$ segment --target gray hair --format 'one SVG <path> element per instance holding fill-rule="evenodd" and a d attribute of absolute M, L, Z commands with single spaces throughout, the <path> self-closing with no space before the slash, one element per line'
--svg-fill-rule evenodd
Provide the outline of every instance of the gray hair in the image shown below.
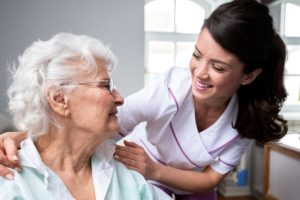
<path fill-rule="evenodd" d="M 13 81 L 7 92 L 9 99 L 9 109 L 12 114 L 14 124 L 19 130 L 28 132 L 32 136 L 37 136 L 47 132 L 49 128 L 49 124 L 55 120 L 50 114 L 46 96 L 47 89 L 52 86 L 59 87 L 61 83 L 72 80 L 82 72 L 75 69 L 74 62 L 79 60 L 84 63 L 84 72 L 97 72 L 96 58 L 101 59 L 105 64 L 109 73 L 111 73 L 115 67 L 116 63 L 116 58 L 110 49 L 97 39 L 83 35 L 76 35 L 69 33 L 59 33 L 47 41 L 37 41 L 27 48 L 24 52 L 18 59 L 18 66 L 13 66 L 12 75 Z"/>

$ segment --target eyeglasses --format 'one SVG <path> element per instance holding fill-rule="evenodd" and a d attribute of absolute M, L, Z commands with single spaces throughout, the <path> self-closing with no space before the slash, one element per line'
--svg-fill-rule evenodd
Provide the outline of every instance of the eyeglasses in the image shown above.
<path fill-rule="evenodd" d="M 112 95 L 112 93 L 115 88 L 115 86 L 112 79 L 108 79 L 108 80 L 91 81 L 85 82 L 71 82 L 61 83 L 60 86 L 71 85 L 78 85 L 76 84 L 87 85 L 96 84 L 96 87 L 102 88 L 106 88 Z"/>

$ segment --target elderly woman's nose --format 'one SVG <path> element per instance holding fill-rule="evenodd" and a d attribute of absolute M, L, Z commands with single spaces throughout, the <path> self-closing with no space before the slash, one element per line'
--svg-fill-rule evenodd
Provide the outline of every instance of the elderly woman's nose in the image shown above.
<path fill-rule="evenodd" d="M 121 94 L 115 89 L 114 89 L 112 93 L 112 95 L 114 99 L 115 104 L 118 106 L 122 105 L 124 102 L 124 100 Z"/>

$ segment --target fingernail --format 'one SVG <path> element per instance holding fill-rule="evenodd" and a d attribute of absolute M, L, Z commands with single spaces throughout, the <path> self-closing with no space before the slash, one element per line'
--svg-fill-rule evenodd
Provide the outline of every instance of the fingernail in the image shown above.
<path fill-rule="evenodd" d="M 21 169 L 19 167 L 15 167 L 14 170 L 18 171 L 16 172 L 21 172 Z"/>
<path fill-rule="evenodd" d="M 4 177 L 8 180 L 14 180 L 14 176 L 10 174 L 8 174 Z"/>
<path fill-rule="evenodd" d="M 12 157 L 13 158 L 11 159 L 16 161 L 20 159 L 15 155 L 13 155 Z"/>

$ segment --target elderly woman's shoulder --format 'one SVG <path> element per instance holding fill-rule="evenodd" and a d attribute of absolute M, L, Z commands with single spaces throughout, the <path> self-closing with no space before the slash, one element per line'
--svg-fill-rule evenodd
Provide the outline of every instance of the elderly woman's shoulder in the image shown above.
<path fill-rule="evenodd" d="M 133 170 L 128 169 L 123 163 L 116 161 L 113 157 L 114 152 L 115 148 L 115 142 L 112 140 L 107 140 L 99 146 L 96 153 L 100 159 L 105 162 L 103 164 L 107 166 L 107 168 L 109 164 L 113 169 L 112 180 L 111 178 L 110 186 L 112 191 L 118 191 L 119 195 L 124 199 L 148 199 L 146 200 L 172 199 L 162 191 L 149 183 L 145 179 L 141 174 Z M 108 192 L 107 196 L 110 196 L 110 192 Z"/>
<path fill-rule="evenodd" d="M 48 200 L 53 200 L 53 199 L 47 192 L 41 183 L 42 180 L 40 181 L 32 177 L 32 173 L 27 169 L 29 168 L 23 167 L 22 172 L 20 173 L 14 170 L 15 176 L 13 181 L 4 179 L 5 178 L 0 177 L 0 199 L 24 199 L 26 196 L 26 199 L 38 199 L 41 197 Z"/>
<path fill-rule="evenodd" d="M 101 159 L 101 160 L 109 162 L 113 159 L 113 156 L 115 149 L 116 144 L 114 140 L 108 139 L 106 140 L 98 146 L 95 152 L 95 155 Z"/>
<path fill-rule="evenodd" d="M 0 199 L 3 199 L 3 195 L 8 195 L 9 192 L 6 191 L 11 191 L 20 192 L 20 190 L 17 183 L 15 182 L 17 181 L 14 181 L 8 180 L 0 176 Z"/>
<path fill-rule="evenodd" d="M 137 199 L 158 200 L 163 200 L 172 199 L 172 198 L 155 186 L 151 184 L 139 173 L 133 170 L 127 169 L 126 166 L 121 163 L 117 161 L 115 161 L 116 164 L 114 178 L 121 188 L 121 191 L 119 191 L 124 199 Z"/>

